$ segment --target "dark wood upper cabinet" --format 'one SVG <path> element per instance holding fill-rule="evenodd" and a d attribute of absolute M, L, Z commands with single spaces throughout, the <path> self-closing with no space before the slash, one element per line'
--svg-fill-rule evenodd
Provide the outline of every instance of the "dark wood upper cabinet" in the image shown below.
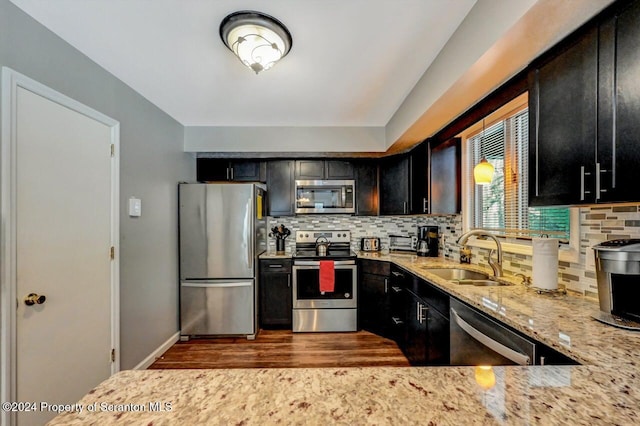
<path fill-rule="evenodd" d="M 295 160 L 295 178 L 302 180 L 316 180 L 325 178 L 325 165 L 323 160 Z"/>
<path fill-rule="evenodd" d="M 379 197 L 378 192 L 378 165 L 376 160 L 357 160 L 353 165 L 355 172 L 356 188 L 355 186 L 356 198 L 356 215 L 365 216 L 374 216 L 378 215 L 378 211 L 379 205 L 378 201 Z"/>
<path fill-rule="evenodd" d="M 396 215 L 409 214 L 411 206 L 410 191 L 410 159 L 408 155 L 397 155 L 384 158 L 380 161 L 380 215 Z"/>
<path fill-rule="evenodd" d="M 326 179 L 354 179 L 355 177 L 354 168 L 353 163 L 349 161 L 335 160 L 326 160 L 325 163 Z"/>
<path fill-rule="evenodd" d="M 196 173 L 198 182 L 202 182 L 225 181 L 229 180 L 229 173 L 228 169 L 229 163 L 228 159 L 198 158 L 196 159 Z"/>
<path fill-rule="evenodd" d="M 454 138 L 446 142 L 442 143 L 431 149 L 430 158 L 430 207 L 429 212 L 433 214 L 458 214 L 461 210 L 461 138 Z"/>
<path fill-rule="evenodd" d="M 618 3 L 562 42 L 563 50 L 558 47 L 539 62 L 530 73 L 530 205 L 536 206 L 640 201 L 640 191 L 635 182 L 640 161 L 640 144 L 636 141 L 640 130 L 640 55 L 638 49 L 640 42 L 640 0 Z"/>
<path fill-rule="evenodd" d="M 596 89 L 598 78 L 598 28 L 594 25 L 578 37 L 563 51 L 533 69 L 530 74 L 529 113 L 530 155 L 529 172 L 529 205 L 536 206 L 574 204 L 592 201 L 595 188 L 595 160 L 597 105 Z"/>
<path fill-rule="evenodd" d="M 411 194 L 410 213 L 416 214 L 429 213 L 429 207 L 428 203 L 429 199 L 429 156 L 428 143 L 422 142 L 410 151 L 409 157 L 410 161 L 410 188 Z"/>
<path fill-rule="evenodd" d="M 196 166 L 197 181 L 202 182 L 224 181 L 247 182 L 266 182 L 266 164 L 264 161 L 252 160 L 235 160 L 208 158 L 198 158 Z"/>
<path fill-rule="evenodd" d="M 350 161 L 332 160 L 295 160 L 295 178 L 299 180 L 312 180 L 335 179 L 354 179 L 354 169 L 353 165 Z"/>
<path fill-rule="evenodd" d="M 295 211 L 294 208 L 294 160 L 278 160 L 276 161 L 269 161 L 267 165 L 267 196 L 270 216 L 293 216 Z"/>
<path fill-rule="evenodd" d="M 380 215 L 420 214 L 429 212 L 428 202 L 429 184 L 429 157 L 427 144 L 423 142 L 406 154 L 396 155 L 380 159 Z"/>
<path fill-rule="evenodd" d="M 232 181 L 243 182 L 266 182 L 266 163 L 263 161 L 253 161 L 238 160 L 230 162 L 230 176 Z"/>
<path fill-rule="evenodd" d="M 640 144 L 637 139 L 640 132 L 640 50 L 640 1 L 625 3 L 622 9 L 614 16 L 601 23 L 600 28 L 599 51 L 598 118 L 598 136 L 594 194 L 596 202 L 619 202 L 640 200 L 640 190 L 636 182 L 640 163 Z"/>

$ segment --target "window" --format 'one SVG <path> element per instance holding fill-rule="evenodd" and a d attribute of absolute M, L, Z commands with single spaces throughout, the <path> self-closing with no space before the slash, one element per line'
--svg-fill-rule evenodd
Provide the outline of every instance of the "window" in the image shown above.
<path fill-rule="evenodd" d="M 511 106 L 510 111 L 498 117 L 494 116 L 474 126 L 463 135 L 466 140 L 465 186 L 471 201 L 465 210 L 466 214 L 470 216 L 467 223 L 470 228 L 484 228 L 495 234 L 524 239 L 544 235 L 557 238 L 568 244 L 570 235 L 570 214 L 568 208 L 528 208 L 528 112 L 525 98 L 515 107 Z M 473 181 L 473 168 L 484 156 L 495 168 L 493 179 L 491 185 L 476 185 Z"/>

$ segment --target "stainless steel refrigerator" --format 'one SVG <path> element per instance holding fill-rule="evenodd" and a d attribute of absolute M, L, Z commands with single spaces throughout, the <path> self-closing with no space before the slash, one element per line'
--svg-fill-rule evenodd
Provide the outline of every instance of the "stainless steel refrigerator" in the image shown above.
<path fill-rule="evenodd" d="M 266 188 L 260 184 L 218 183 L 212 184 L 179 184 L 180 281 L 180 312 L 181 334 L 185 340 L 190 336 L 223 335 L 246 335 L 248 339 L 255 338 L 257 331 L 257 258 L 266 248 L 266 225 L 265 204 Z"/>

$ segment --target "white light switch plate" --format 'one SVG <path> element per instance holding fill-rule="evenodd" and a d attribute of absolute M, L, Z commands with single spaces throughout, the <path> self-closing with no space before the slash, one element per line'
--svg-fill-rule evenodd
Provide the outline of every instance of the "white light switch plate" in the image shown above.
<path fill-rule="evenodd" d="M 135 198 L 133 197 L 129 199 L 129 216 L 132 217 L 140 217 L 141 215 L 141 199 Z"/>

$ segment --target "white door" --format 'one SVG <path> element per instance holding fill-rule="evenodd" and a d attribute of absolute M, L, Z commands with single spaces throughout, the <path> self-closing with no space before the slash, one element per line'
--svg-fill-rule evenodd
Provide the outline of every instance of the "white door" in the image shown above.
<path fill-rule="evenodd" d="M 58 404 L 74 403 L 92 388 L 111 375 L 115 368 L 111 351 L 115 348 L 114 285 L 117 281 L 117 270 L 111 257 L 111 248 L 114 244 L 115 213 L 117 172 L 112 155 L 113 125 L 96 119 L 32 89 L 16 85 L 14 92 L 15 123 L 13 192 L 15 196 L 14 226 L 15 236 L 15 310 L 13 359 L 11 363 L 15 382 L 10 391 L 16 401 L 31 401 Z M 40 408 L 35 412 L 20 412 L 12 419 L 20 425 L 43 424 L 57 414 Z M 37 294 L 28 302 L 29 294 Z"/>

